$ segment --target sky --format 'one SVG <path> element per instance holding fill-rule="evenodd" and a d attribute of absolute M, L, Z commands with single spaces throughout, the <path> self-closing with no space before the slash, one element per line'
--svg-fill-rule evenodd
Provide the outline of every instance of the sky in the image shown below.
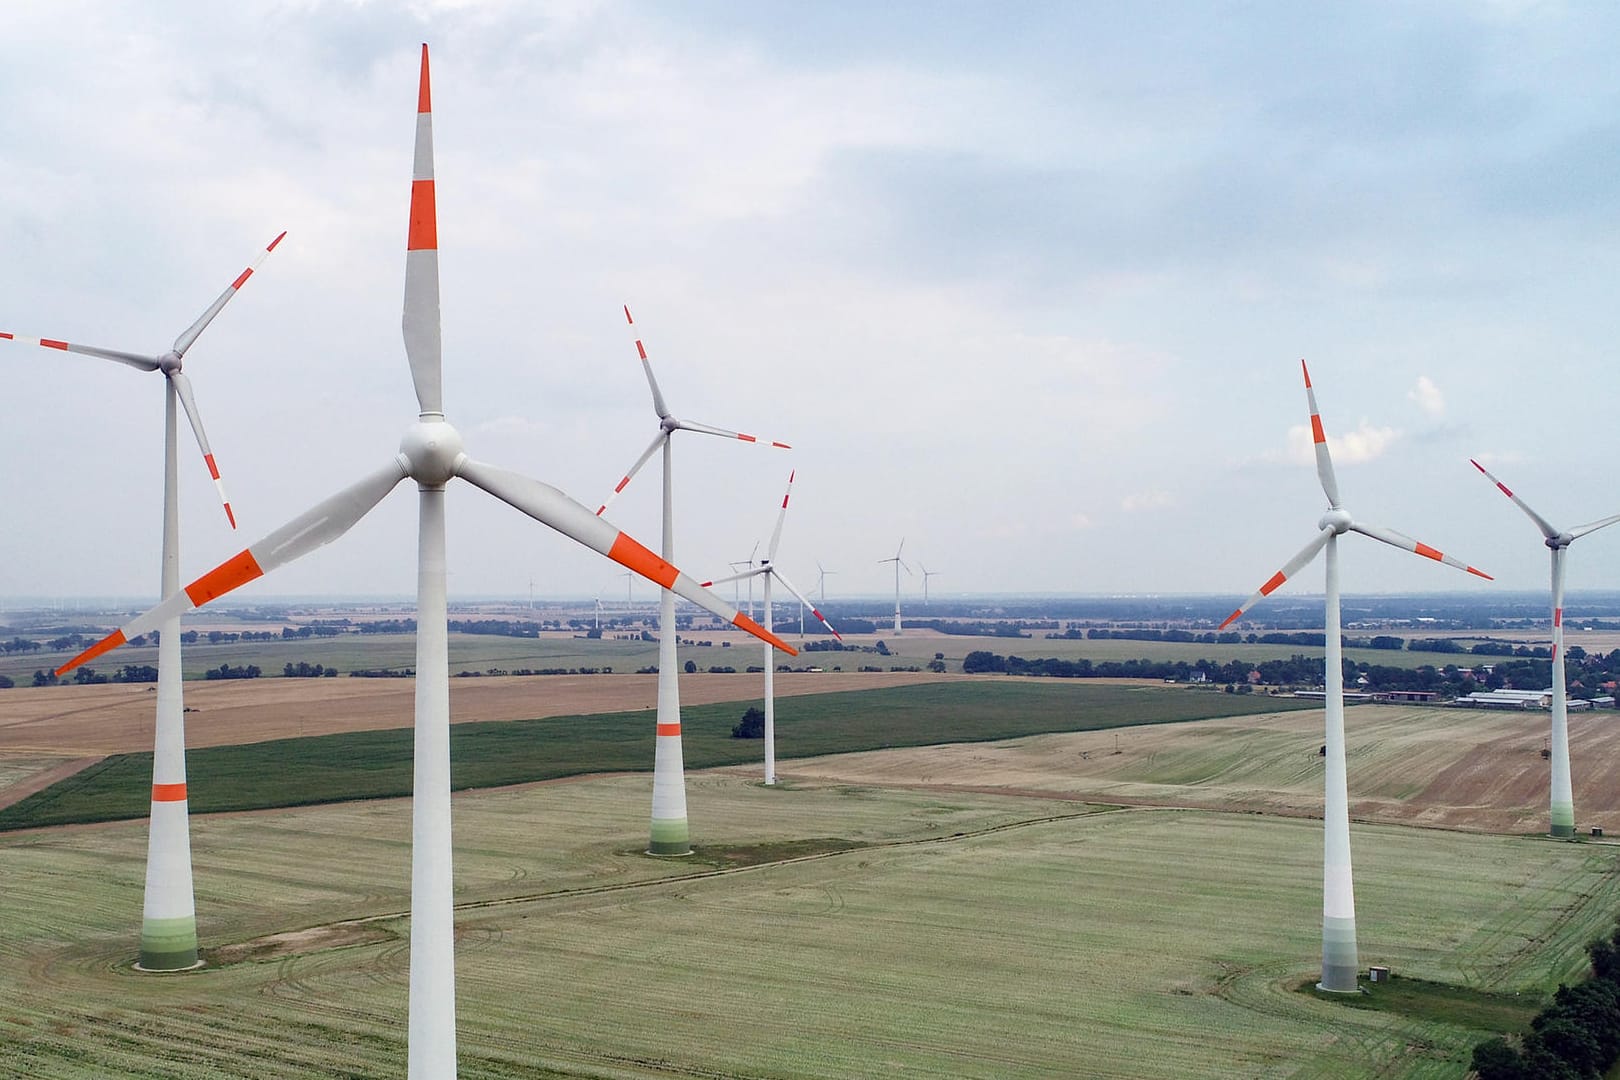
<path fill-rule="evenodd" d="M 191 579 L 390 458 L 417 413 L 399 331 L 419 44 L 431 47 L 447 414 L 475 458 L 552 483 L 594 509 L 658 430 L 621 305 L 628 304 L 676 416 L 792 443 L 791 452 L 688 434 L 674 445 L 676 563 L 703 580 L 768 540 L 790 470 L 797 476 L 778 563 L 808 593 L 825 566 L 828 599 L 892 591 L 892 553 L 937 572 L 930 593 L 1249 593 L 1311 539 L 1326 505 L 1314 471 L 1300 359 L 1309 363 L 1346 506 L 1357 518 L 1405 532 L 1496 575 L 1494 586 L 1356 536 L 1344 543 L 1344 588 L 1358 593 L 1546 588 L 1548 561 L 1537 530 L 1468 465 L 1477 457 L 1557 526 L 1620 513 L 1614 470 L 1620 262 L 1620 8 L 1547 2 L 1055 4 L 309 0 L 215 5 L 56 1 L 0 5 L 0 331 L 159 354 L 280 230 L 289 236 L 185 358 L 240 529 L 233 534 L 181 422 L 182 580 Z M 163 380 L 110 362 L 0 341 L 0 419 L 13 449 L 0 508 L 0 598 L 157 594 L 161 513 Z M 622 598 L 616 567 L 459 481 L 449 497 L 450 594 Z M 345 537 L 242 591 L 241 598 L 414 592 L 414 499 L 406 483 Z M 1620 588 L 1620 525 L 1573 548 L 1571 589 Z M 613 504 L 610 520 L 657 548 L 660 499 L 656 461 Z M 1320 562 L 1286 588 L 1320 593 Z"/>

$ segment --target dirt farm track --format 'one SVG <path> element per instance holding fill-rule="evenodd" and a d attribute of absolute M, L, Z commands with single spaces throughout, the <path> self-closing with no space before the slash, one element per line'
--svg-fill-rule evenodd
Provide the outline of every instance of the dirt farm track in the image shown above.
<path fill-rule="evenodd" d="M 272 679 L 186 683 L 186 743 L 190 748 L 229 745 L 330 733 L 410 727 L 413 710 L 415 679 Z M 105 684 L 87 686 L 14 688 L 0 693 L 0 754 L 24 752 L 76 757 L 151 750 L 154 689 L 151 684 Z M 451 679 L 451 722 L 497 721 L 654 708 L 656 702 L 656 675 L 574 675 Z M 930 673 L 777 673 L 774 690 L 779 697 L 904 685 L 950 678 Z M 762 691 L 760 675 L 699 673 L 681 676 L 682 704 L 700 704 L 757 699 Z"/>

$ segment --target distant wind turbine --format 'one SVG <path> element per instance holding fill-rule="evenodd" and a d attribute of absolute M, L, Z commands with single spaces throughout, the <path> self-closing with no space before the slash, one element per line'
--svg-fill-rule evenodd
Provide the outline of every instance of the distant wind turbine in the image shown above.
<path fill-rule="evenodd" d="M 1352 531 L 1398 548 L 1450 565 L 1488 580 L 1490 576 L 1396 531 L 1356 522 L 1343 507 L 1308 371 L 1302 360 L 1318 474 L 1330 508 L 1318 522 L 1318 535 L 1221 624 L 1220 630 L 1236 621 L 1264 596 L 1268 596 L 1311 561 L 1317 553 L 1326 548 L 1325 647 L 1325 741 L 1322 978 L 1318 988 L 1336 992 L 1356 992 L 1358 964 L 1349 827 L 1344 727 L 1343 672 L 1338 537 Z"/>
<path fill-rule="evenodd" d="M 825 581 L 827 577 L 835 575 L 838 571 L 831 571 L 824 568 L 819 562 L 817 562 L 818 574 L 818 592 L 821 605 L 825 607 L 826 603 L 825 594 Z"/>
<path fill-rule="evenodd" d="M 660 590 L 657 710 L 655 725 L 655 759 L 649 853 L 656 855 L 686 855 L 691 853 L 685 795 L 678 680 L 678 635 L 673 592 Z M 662 450 L 662 558 L 674 561 L 672 451 L 675 431 L 687 431 L 755 444 L 765 442 L 756 436 L 675 418 L 662 394 L 640 336 L 634 340 L 659 421 L 659 432 L 598 510 L 600 515 L 658 450 Z M 635 326 L 628 305 L 623 306 L 628 325 Z M 785 442 L 769 441 L 772 447 L 791 449 Z"/>
<path fill-rule="evenodd" d="M 199 965 L 190 849 L 182 686 L 180 625 L 177 617 L 160 625 L 153 768 L 147 862 L 138 968 L 171 972 Z M 226 496 L 183 363 L 187 351 L 281 241 L 286 232 L 279 234 L 163 355 L 153 356 L 0 332 L 0 338 L 111 360 L 147 372 L 161 372 L 165 381 L 164 476 L 160 588 L 165 597 L 179 589 L 179 538 L 176 404 L 183 408 L 232 529 L 237 528 L 234 513 Z"/>
<path fill-rule="evenodd" d="M 779 544 L 788 507 L 795 473 L 790 473 L 787 490 L 784 496 L 766 556 L 759 566 L 741 572 L 736 578 L 762 577 L 764 602 L 763 623 L 766 633 L 770 632 L 773 617 L 771 592 L 773 580 L 778 581 L 805 606 L 809 606 L 816 618 L 840 641 L 841 636 L 820 611 L 808 602 L 803 595 L 774 564 L 776 550 Z M 765 784 L 772 785 L 776 784 L 774 737 L 774 657 L 767 651 L 764 666 L 764 694 Z M 704 583 L 705 588 L 732 579 Z"/>
<path fill-rule="evenodd" d="M 900 571 L 903 567 L 909 576 L 913 574 L 910 567 L 902 559 L 903 548 L 905 540 L 902 538 L 895 557 L 879 560 L 879 564 L 893 562 L 895 566 L 895 581 L 894 618 L 893 627 L 896 637 L 903 633 L 900 603 Z"/>
<path fill-rule="evenodd" d="M 702 588 L 693 579 L 552 486 L 469 458 L 459 434 L 445 419 L 442 402 L 438 258 L 427 45 L 422 50 L 406 257 L 403 324 L 405 350 L 420 410 L 418 421 L 404 432 L 399 449 L 381 467 L 282 526 L 58 668 L 59 675 L 341 537 L 407 477 L 419 487 L 418 568 L 408 1014 L 408 1080 L 454 1077 L 456 1070 L 454 927 L 449 738 L 449 673 L 445 557 L 445 494 L 450 480 L 460 478 L 553 529 L 668 588 L 710 612 L 767 641 L 779 640 Z"/>
<path fill-rule="evenodd" d="M 1572 784 L 1568 742 L 1567 698 L 1565 651 L 1563 647 L 1563 607 L 1567 551 L 1575 540 L 1619 521 L 1620 515 L 1613 515 L 1567 531 L 1559 531 L 1538 514 L 1478 462 L 1471 459 L 1471 463 L 1532 520 L 1542 533 L 1551 558 L 1552 621 L 1551 678 L 1551 733 L 1550 836 L 1571 838 L 1575 831 Z"/>
<path fill-rule="evenodd" d="M 919 561 L 919 567 L 923 580 L 924 602 L 926 607 L 929 602 L 929 591 L 928 580 L 933 576 L 939 576 L 942 572 L 929 570 Z"/>

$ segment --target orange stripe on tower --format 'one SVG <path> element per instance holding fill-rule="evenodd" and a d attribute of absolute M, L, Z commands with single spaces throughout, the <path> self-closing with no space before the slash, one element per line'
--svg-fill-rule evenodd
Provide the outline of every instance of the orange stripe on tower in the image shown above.
<path fill-rule="evenodd" d="M 245 550 L 187 586 L 185 591 L 194 606 L 200 606 L 238 587 L 263 575 L 264 571 L 260 567 L 250 550 Z"/>
<path fill-rule="evenodd" d="M 56 669 L 55 674 L 59 677 L 68 671 L 113 650 L 125 643 L 126 637 L 120 629 L 91 646 L 73 658 L 64 665 Z"/>
<path fill-rule="evenodd" d="M 674 737 L 679 737 L 681 733 L 681 727 L 679 723 L 660 723 L 656 724 L 656 736 L 661 737 L 673 736 Z"/>
<path fill-rule="evenodd" d="M 437 250 L 435 195 L 433 179 L 412 180 L 411 202 L 407 250 Z"/>
<path fill-rule="evenodd" d="M 1279 571 L 1261 587 L 1260 594 L 1270 596 L 1268 595 L 1283 584 L 1287 579 L 1283 572 Z"/>
<path fill-rule="evenodd" d="M 1314 443 L 1319 444 L 1325 443 L 1325 433 L 1319 415 L 1311 414 L 1311 422 L 1313 438 Z"/>
<path fill-rule="evenodd" d="M 186 783 L 172 783 L 170 784 L 154 784 L 152 788 L 152 802 L 177 802 L 186 801 L 187 797 Z"/>
<path fill-rule="evenodd" d="M 679 570 L 625 533 L 620 532 L 607 554 L 611 559 L 666 588 L 670 587 L 678 577 Z"/>
<path fill-rule="evenodd" d="M 429 66 L 428 46 L 424 43 L 422 47 L 419 89 L 419 100 L 418 109 L 419 113 L 431 113 Z"/>
<path fill-rule="evenodd" d="M 1437 561 L 1441 561 L 1443 557 L 1441 552 L 1418 541 L 1415 546 L 1415 553 L 1421 556 L 1429 558 Z"/>

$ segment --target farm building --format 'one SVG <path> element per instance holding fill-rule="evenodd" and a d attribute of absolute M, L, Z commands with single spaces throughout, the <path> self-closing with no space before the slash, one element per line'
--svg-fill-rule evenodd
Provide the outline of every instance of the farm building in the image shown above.
<path fill-rule="evenodd" d="M 1486 691 L 1477 691 L 1456 699 L 1455 704 L 1461 706 L 1492 708 L 1546 709 L 1550 707 L 1551 688 L 1543 690 L 1531 691 L 1506 689 Z"/>

